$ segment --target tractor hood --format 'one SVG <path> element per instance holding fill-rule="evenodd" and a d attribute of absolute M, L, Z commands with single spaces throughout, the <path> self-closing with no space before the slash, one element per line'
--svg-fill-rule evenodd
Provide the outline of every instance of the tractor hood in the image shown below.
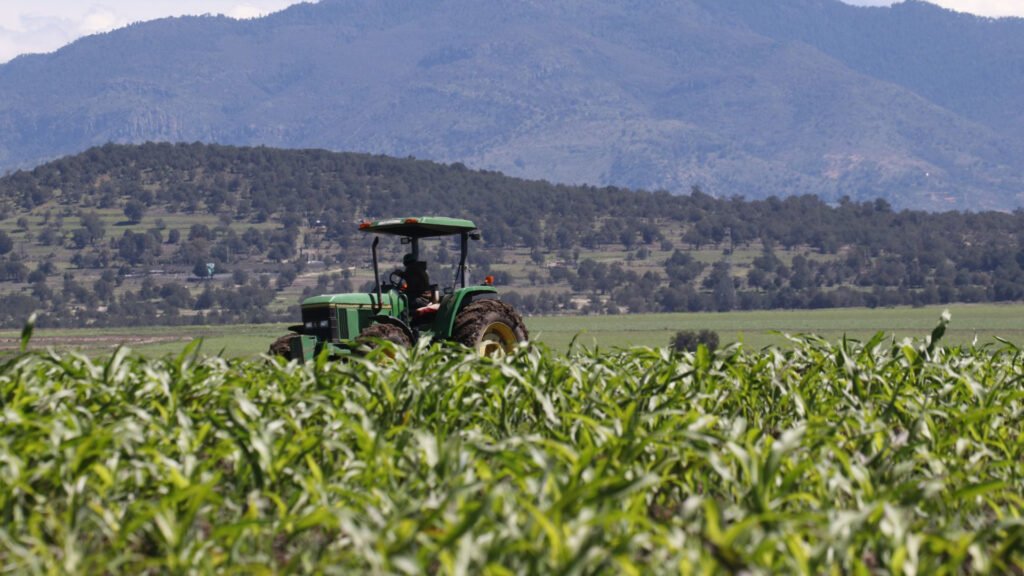
<path fill-rule="evenodd" d="M 308 298 L 302 302 L 302 308 L 325 306 L 363 308 L 372 308 L 377 302 L 377 295 L 370 293 L 348 293 L 346 294 L 326 294 Z M 392 294 L 388 293 L 382 294 L 383 306 L 386 310 L 390 308 L 394 299 Z"/>
<path fill-rule="evenodd" d="M 377 315 L 395 316 L 404 312 L 403 300 L 397 292 L 391 291 L 382 294 L 382 306 L 376 306 L 377 295 L 364 293 L 326 294 L 306 299 L 301 306 L 302 324 L 296 331 L 306 337 L 313 337 L 318 341 L 336 343 L 340 341 L 356 338 L 362 330 L 371 324 Z"/>

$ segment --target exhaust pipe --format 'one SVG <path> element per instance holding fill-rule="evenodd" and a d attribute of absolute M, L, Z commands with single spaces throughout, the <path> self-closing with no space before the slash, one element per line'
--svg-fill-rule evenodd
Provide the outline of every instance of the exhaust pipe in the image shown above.
<path fill-rule="evenodd" d="M 382 308 L 382 297 L 381 284 L 378 266 L 378 260 L 377 249 L 380 239 L 377 235 L 372 244 L 372 254 L 374 274 L 374 279 L 376 286 L 377 301 L 373 308 L 374 314 L 379 313 Z"/>

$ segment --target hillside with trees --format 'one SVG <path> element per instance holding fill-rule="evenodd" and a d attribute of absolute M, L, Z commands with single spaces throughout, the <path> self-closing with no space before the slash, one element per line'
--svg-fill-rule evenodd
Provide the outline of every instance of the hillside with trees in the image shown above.
<path fill-rule="evenodd" d="M 1024 212 L 933 213 L 893 209 L 886 200 L 856 201 L 844 198 L 833 206 L 814 196 L 747 200 L 741 197 L 717 198 L 698 189 L 681 196 L 604 187 L 558 185 L 425 161 L 376 155 L 183 144 L 105 145 L 0 179 L 0 325 L 17 328 L 34 309 L 45 327 L 276 321 L 295 318 L 297 304 L 308 294 L 365 289 L 370 284 L 369 239 L 357 229 L 363 219 L 409 215 L 450 215 L 475 220 L 484 238 L 472 248 L 473 276 L 494 275 L 506 295 L 525 314 L 561 314 L 914 305 L 960 302 L 1002 302 L 1024 300 Z M 443 284 L 457 246 L 429 246 L 434 281 Z M 383 246 L 384 265 L 401 261 L 402 245 Z"/>
<path fill-rule="evenodd" d="M 84 38 L 52 54 L 22 56 L 0 67 L 0 172 L 25 169 L 105 143 L 190 142 L 354 151 L 426 159 L 554 182 L 686 193 L 694 184 L 720 195 L 758 199 L 815 194 L 834 204 L 845 196 L 858 203 L 884 197 L 895 209 L 1012 210 L 1024 204 L 1024 35 L 1024 19 L 981 19 L 912 0 L 886 8 L 860 8 L 834 0 L 668 0 L 657 2 L 582 0 L 481 2 L 474 0 L 322 0 L 299 4 L 265 18 L 237 21 L 224 17 L 168 18 Z"/>

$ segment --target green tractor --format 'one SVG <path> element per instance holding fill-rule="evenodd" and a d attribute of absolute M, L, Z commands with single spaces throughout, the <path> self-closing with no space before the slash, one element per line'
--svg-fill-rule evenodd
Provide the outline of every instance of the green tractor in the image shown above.
<path fill-rule="evenodd" d="M 370 293 L 330 294 L 307 298 L 301 305 L 302 323 L 288 328 L 293 332 L 278 339 L 270 347 L 270 354 L 307 362 L 325 350 L 331 358 L 353 355 L 359 344 L 373 347 L 377 339 L 389 341 L 399 346 L 413 346 L 421 339 L 454 341 L 472 348 L 482 355 L 503 355 L 528 338 L 526 326 L 512 306 L 501 301 L 490 277 L 482 284 L 473 285 L 468 282 L 467 258 L 469 239 L 480 240 L 480 234 L 471 220 L 437 217 L 384 219 L 360 224 L 360 230 L 375 234 L 371 250 L 376 289 Z M 457 235 L 460 239 L 460 254 L 452 284 L 439 290 L 436 284 L 425 286 L 426 290 L 413 294 L 404 278 L 413 265 L 426 266 L 419 260 L 421 239 Z M 397 236 L 410 247 L 405 259 L 406 271 L 396 270 L 385 279 L 379 273 L 377 249 L 382 234 Z"/>

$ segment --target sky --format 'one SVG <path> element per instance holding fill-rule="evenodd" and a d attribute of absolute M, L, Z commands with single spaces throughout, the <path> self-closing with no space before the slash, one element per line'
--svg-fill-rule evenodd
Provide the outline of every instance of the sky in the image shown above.
<path fill-rule="evenodd" d="M 991 17 L 1012 16 L 1024 17 L 1024 0 L 927 0 L 932 3 L 953 10 Z M 865 6 L 888 6 L 894 3 L 893 0 L 841 0 L 849 4 Z"/>
<path fill-rule="evenodd" d="M 252 18 L 279 11 L 299 1 L 295 0 L 0 0 L 0 63 L 6 62 L 22 53 L 41 53 L 52 52 L 80 37 L 123 27 L 135 22 L 151 20 L 169 16 L 212 14 L 221 14 L 236 18 Z"/>
<path fill-rule="evenodd" d="M 222 14 L 236 18 L 254 18 L 278 11 L 298 2 L 294 0 L 0 0 L 0 63 L 6 62 L 20 54 L 52 52 L 82 36 L 109 31 L 136 22 L 171 16 L 209 14 Z M 955 10 L 986 16 L 1024 16 L 1024 0 L 930 0 L 934 3 Z M 894 0 L 842 0 L 850 4 L 877 6 L 891 5 Z"/>

